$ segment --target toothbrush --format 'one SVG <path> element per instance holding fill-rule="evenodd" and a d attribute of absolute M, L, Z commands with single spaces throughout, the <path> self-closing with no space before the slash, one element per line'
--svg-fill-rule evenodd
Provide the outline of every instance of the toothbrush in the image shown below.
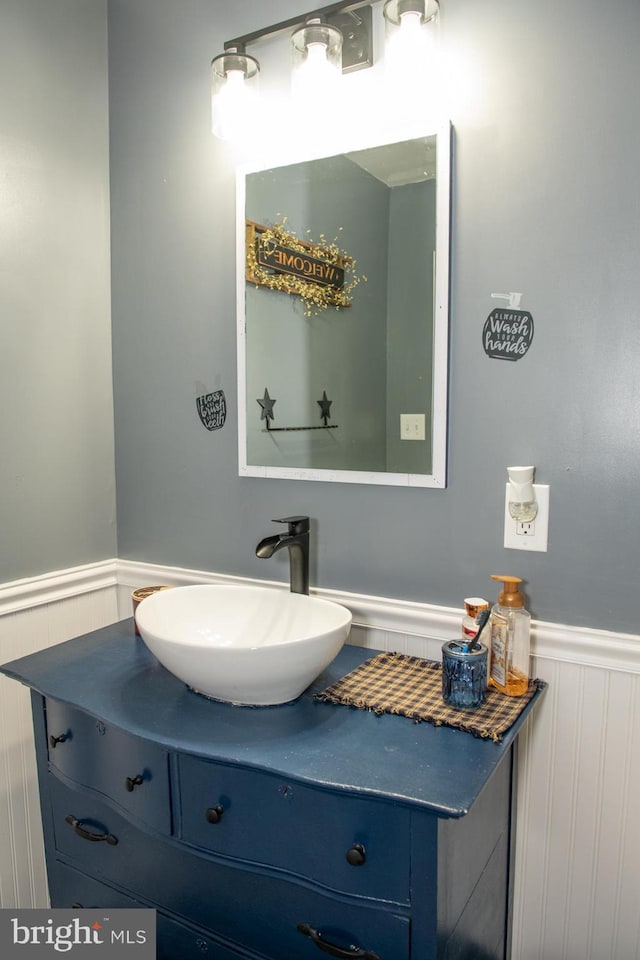
<path fill-rule="evenodd" d="M 479 639 L 480 635 L 487 623 L 490 615 L 489 610 L 482 610 L 480 613 L 476 621 L 478 628 L 474 637 L 462 645 L 462 653 L 470 653 L 473 647 Z"/>

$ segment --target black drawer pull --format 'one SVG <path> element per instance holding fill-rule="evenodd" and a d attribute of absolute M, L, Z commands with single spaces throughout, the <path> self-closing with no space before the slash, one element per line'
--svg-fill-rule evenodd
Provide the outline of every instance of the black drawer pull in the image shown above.
<path fill-rule="evenodd" d="M 107 833 L 96 833 L 88 830 L 82 826 L 82 821 L 75 818 L 72 814 L 68 814 L 65 818 L 65 822 L 71 825 L 80 837 L 89 841 L 98 842 L 103 841 L 111 845 L 115 845 L 119 842 L 116 837 Z"/>
<path fill-rule="evenodd" d="M 205 817 L 208 822 L 214 824 L 218 823 L 221 819 L 224 811 L 222 804 L 218 804 L 214 807 L 211 807 L 206 810 Z"/>
<path fill-rule="evenodd" d="M 351 846 L 346 854 L 346 861 L 352 866 L 360 866 L 364 864 L 366 860 L 366 854 L 364 846 L 362 844 L 356 843 Z"/>
<path fill-rule="evenodd" d="M 134 778 L 126 777 L 125 782 L 125 787 L 128 792 L 132 792 L 135 787 L 142 784 L 144 779 L 142 775 L 138 774 Z"/>
<path fill-rule="evenodd" d="M 341 960 L 382 960 L 377 953 L 353 946 L 346 948 L 342 948 L 327 941 L 322 936 L 322 934 L 315 930 L 307 923 L 301 922 L 297 924 L 297 930 L 304 935 L 310 938 L 317 947 L 324 952 Z"/>
<path fill-rule="evenodd" d="M 49 740 L 50 747 L 54 750 L 58 743 L 64 743 L 69 737 L 69 733 L 66 733 L 58 736 L 50 735 Z"/>

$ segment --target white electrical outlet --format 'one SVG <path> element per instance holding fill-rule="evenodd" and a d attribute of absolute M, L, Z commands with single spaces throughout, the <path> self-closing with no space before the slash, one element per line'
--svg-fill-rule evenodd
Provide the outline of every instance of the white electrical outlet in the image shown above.
<path fill-rule="evenodd" d="M 401 414 L 400 417 L 400 436 L 402 440 L 425 440 L 425 414 Z"/>
<path fill-rule="evenodd" d="M 510 483 L 506 483 L 504 542 L 504 548 L 543 552 L 547 552 L 548 538 L 549 504 L 549 485 L 532 484 L 538 506 L 538 511 L 534 521 L 529 522 L 517 521 L 510 516 L 508 505 L 509 501 Z"/>

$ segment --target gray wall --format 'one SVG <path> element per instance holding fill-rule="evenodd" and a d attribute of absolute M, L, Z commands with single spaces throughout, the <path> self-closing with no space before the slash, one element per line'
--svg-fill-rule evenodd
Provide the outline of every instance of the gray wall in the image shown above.
<path fill-rule="evenodd" d="M 314 521 L 313 582 L 326 587 L 454 605 L 470 594 L 493 595 L 490 572 L 514 573 L 526 578 L 532 612 L 541 619 L 636 633 L 640 543 L 639 478 L 640 244 L 640 61 L 637 56 L 640 6 L 635 0 L 615 0 L 603 18 L 601 1 L 567 0 L 546 12 L 527 0 L 444 0 L 441 28 L 449 54 L 459 63 L 451 112 L 455 138 L 452 262 L 449 486 L 446 492 L 237 478 L 234 269 L 234 173 L 231 150 L 209 134 L 208 64 L 226 39 L 301 11 L 299 0 L 236 3 L 190 0 L 110 0 L 114 383 L 120 556 L 285 580 L 286 562 L 256 560 L 253 547 L 278 515 L 309 512 Z M 534 462 L 538 480 L 551 485 L 551 521 L 546 555 L 503 550 L 503 498 L 507 464 Z M 487 359 L 482 349 L 481 328 L 493 305 L 491 291 L 523 291 L 537 330 L 531 350 L 517 363 Z M 224 388 L 231 410 L 225 428 L 208 434 L 196 417 L 195 400 L 202 391 Z"/>
<path fill-rule="evenodd" d="M 116 547 L 112 388 L 109 297 L 109 212 L 106 0 L 0 0 L 0 345 L 0 583 L 115 556 Z"/>

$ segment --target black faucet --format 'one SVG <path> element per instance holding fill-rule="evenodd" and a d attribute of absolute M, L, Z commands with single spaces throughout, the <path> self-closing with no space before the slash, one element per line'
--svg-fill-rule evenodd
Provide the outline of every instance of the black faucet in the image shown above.
<path fill-rule="evenodd" d="M 309 517 L 303 516 L 293 516 L 273 521 L 288 524 L 288 532 L 267 537 L 260 541 L 256 548 L 256 556 L 262 558 L 268 558 L 284 547 L 288 548 L 290 561 L 290 590 L 294 593 L 309 595 Z"/>

